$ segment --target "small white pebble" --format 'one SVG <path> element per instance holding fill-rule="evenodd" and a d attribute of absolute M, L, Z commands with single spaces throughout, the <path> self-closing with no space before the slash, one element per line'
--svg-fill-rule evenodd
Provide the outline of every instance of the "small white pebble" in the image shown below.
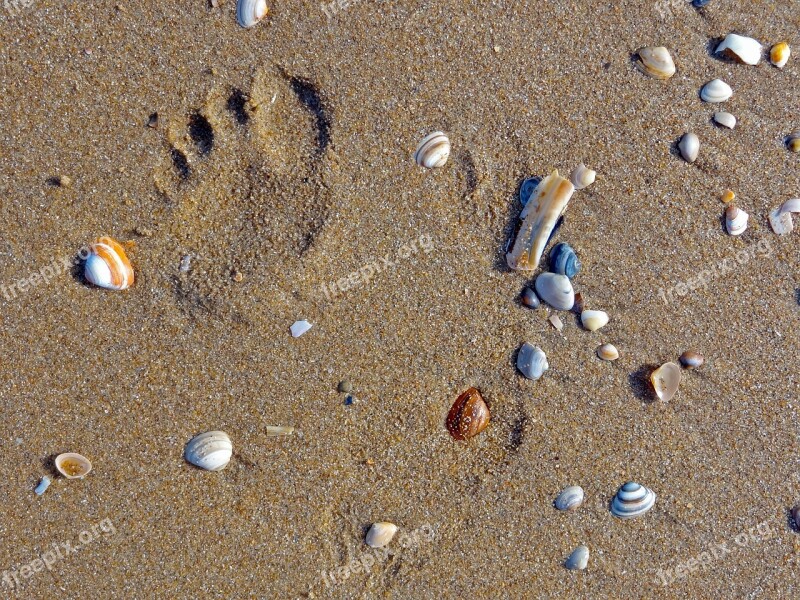
<path fill-rule="evenodd" d="M 299 337 L 312 328 L 312 324 L 305 320 L 300 321 L 296 321 L 290 328 L 292 336 L 296 338 Z"/>

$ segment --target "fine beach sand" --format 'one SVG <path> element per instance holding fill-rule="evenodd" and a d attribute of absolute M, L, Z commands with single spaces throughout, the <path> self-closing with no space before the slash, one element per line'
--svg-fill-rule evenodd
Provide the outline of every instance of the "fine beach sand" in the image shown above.
<path fill-rule="evenodd" d="M 236 24 L 234 0 L 120 2 L 35 0 L 18 14 L 0 6 L 0 283 L 5 289 L 56 261 L 61 265 L 102 234 L 127 243 L 138 279 L 129 291 L 109 292 L 87 286 L 73 268 L 0 300 L 0 497 L 0 569 L 17 574 L 55 544 L 88 542 L 17 584 L 0 581 L 2 598 L 733 598 L 800 598 L 800 535 L 790 527 L 789 509 L 800 501 L 798 397 L 800 393 L 800 233 L 775 236 L 765 218 L 770 210 L 800 193 L 800 156 L 786 151 L 783 138 L 800 127 L 800 2 L 712 0 L 701 12 L 682 1 L 557 2 L 453 0 L 353 1 L 330 19 L 315 1 L 274 0 L 268 18 L 248 31 Z M 532 276 L 508 270 L 502 253 L 520 213 L 516 190 L 524 176 L 570 172 L 581 160 L 599 173 L 595 185 L 576 193 L 553 240 L 570 242 L 584 264 L 574 283 L 588 307 L 608 311 L 611 323 L 593 334 L 581 328 L 575 314 L 562 313 L 563 333 L 518 300 Z M 765 61 L 755 68 L 721 61 L 709 51 L 731 30 L 770 44 L 787 39 L 796 52 L 782 72 Z M 491 425 L 470 442 L 453 441 L 443 423 L 453 400 L 470 386 L 478 386 L 491 408 Z M 235 457 L 222 473 L 202 472 L 183 461 L 183 446 L 198 432 L 217 429 L 231 435 Z M 674 400 L 658 403 L 646 383 L 650 370 L 689 348 L 705 354 L 705 365 L 684 375 Z M 616 488 L 629 479 L 651 487 L 659 497 L 647 516 L 620 522 L 607 509 Z M 401 527 L 386 556 L 344 579 L 347 564 L 368 555 L 363 533 L 374 521 L 391 521 Z M 448 132 L 454 151 L 443 169 L 421 170 L 411 158 L 419 139 L 437 128 Z M 679 71 L 666 82 L 636 72 L 630 55 L 647 45 L 667 45 Z M 719 76 L 735 89 L 725 107 L 740 120 L 733 132 L 710 124 L 715 107 L 699 101 L 699 88 Z M 517 350 L 527 340 L 546 351 L 551 368 L 539 381 L 527 381 L 513 367 Z M 83 481 L 54 477 L 52 457 L 68 450 L 89 456 L 95 468 Z M 728 187 L 751 216 L 747 232 L 735 238 L 725 234 L 721 193 Z M 566 485 L 582 485 L 588 499 L 575 514 L 555 511 L 552 499 Z M 395 263 L 344 292 L 330 293 L 331 283 L 384 259 Z M 680 160 L 674 142 L 689 129 L 701 138 L 700 158 L 692 165 Z M 714 550 L 708 564 L 664 587 L 659 576 Z M 567 571 L 563 560 L 581 543 L 592 550 L 587 571 Z M 662 300 L 658 290 L 682 290 L 703 270 L 711 270 L 706 286 Z M 605 364 L 594 353 L 603 341 L 618 346 L 622 358 Z M 291 438 L 266 437 L 267 425 L 294 426 Z M 346 406 L 336 384 L 351 380 L 356 403 Z M 288 327 L 300 318 L 314 325 L 295 340 Z M 32 492 L 45 473 L 54 481 L 42 498 Z M 192 256 L 189 272 L 178 270 L 184 255 Z"/>

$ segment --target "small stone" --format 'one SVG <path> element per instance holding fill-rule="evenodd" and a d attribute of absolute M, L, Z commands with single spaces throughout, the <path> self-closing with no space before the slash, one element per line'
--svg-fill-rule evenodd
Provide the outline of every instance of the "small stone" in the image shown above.
<path fill-rule="evenodd" d="M 728 203 L 732 202 L 735 198 L 735 193 L 731 190 L 725 190 L 725 191 L 722 195 L 721 199 L 723 203 Z"/>
<path fill-rule="evenodd" d="M 157 112 L 154 112 L 149 116 L 147 126 L 154 129 L 158 127 L 159 120 L 159 116 Z"/>
<path fill-rule="evenodd" d="M 232 277 L 233 281 L 237 282 L 241 282 L 244 278 L 244 277 L 243 273 L 236 269 L 235 268 L 232 272 Z"/>
<path fill-rule="evenodd" d="M 58 183 L 60 187 L 65 188 L 70 188 L 72 185 L 72 181 L 70 177 L 65 175 L 62 175 L 58 177 Z"/>
<path fill-rule="evenodd" d="M 529 288 L 525 288 L 522 293 L 521 298 L 522 303 L 526 306 L 532 309 L 537 309 L 540 305 L 540 301 L 533 289 Z"/>
<path fill-rule="evenodd" d="M 339 383 L 337 388 L 339 392 L 344 393 L 348 393 L 352 391 L 352 385 L 350 381 L 348 380 L 343 380 Z"/>

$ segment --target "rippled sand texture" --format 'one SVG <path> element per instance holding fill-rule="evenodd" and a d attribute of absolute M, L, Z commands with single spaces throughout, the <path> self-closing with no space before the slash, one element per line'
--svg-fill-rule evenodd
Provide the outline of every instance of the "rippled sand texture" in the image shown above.
<path fill-rule="evenodd" d="M 787 510 L 800 500 L 798 449 L 800 234 L 778 238 L 767 227 L 767 212 L 800 193 L 800 161 L 783 147 L 783 137 L 800 128 L 800 57 L 782 69 L 729 64 L 708 52 L 730 30 L 752 35 L 766 45 L 786 39 L 800 53 L 799 2 L 713 0 L 701 12 L 682 1 L 556 2 L 451 0 L 353 1 L 344 10 L 296 0 L 273 2 L 268 19 L 248 31 L 235 24 L 235 3 L 19 0 L 0 8 L 0 324 L 1 570 L 16 573 L 21 583 L 0 581 L 3 596 L 43 598 L 615 598 L 798 598 L 800 535 L 790 529 Z M 503 254 L 520 210 L 514 193 L 523 176 L 570 172 L 581 160 L 599 173 L 595 185 L 575 193 L 553 242 L 569 241 L 584 265 L 574 282 L 588 308 L 608 311 L 611 323 L 593 334 L 564 312 L 562 334 L 517 300 L 530 275 L 509 271 Z M 137 284 L 126 292 L 109 293 L 86 287 L 68 266 L 80 247 L 102 234 L 129 243 Z M 480 389 L 493 414 L 489 428 L 469 442 L 455 442 L 444 427 L 453 400 L 471 385 Z M 233 439 L 234 459 L 222 473 L 201 472 L 182 460 L 183 445 L 198 432 L 219 429 Z M 706 364 L 685 376 L 673 401 L 657 403 L 645 382 L 651 369 L 689 349 L 704 353 Z M 645 517 L 619 522 L 607 510 L 615 490 L 629 478 L 653 489 L 659 498 Z M 40 499 L 32 491 L 59 452 L 88 455 L 95 468 L 84 481 L 57 478 Z M 449 133 L 454 153 L 443 169 L 423 171 L 411 159 L 418 140 L 437 128 Z M 679 70 L 669 81 L 649 79 L 637 70 L 631 54 L 646 45 L 667 45 Z M 724 108 L 740 119 L 734 131 L 714 126 L 699 87 L 718 76 L 735 90 Z M 551 370 L 534 383 L 515 370 L 516 351 L 525 340 L 545 350 Z M 752 218 L 744 236 L 726 235 L 720 194 L 729 187 Z M 392 521 L 401 527 L 387 554 L 367 550 L 362 536 L 374 521 Z M 587 502 L 574 514 L 557 513 L 551 502 L 565 485 L 583 485 Z M 680 160 L 675 142 L 691 129 L 703 144 L 694 165 Z M 562 562 L 582 543 L 592 551 L 586 572 L 566 571 Z M 2 291 L 48 266 L 55 273 L 5 297 Z M 594 352 L 605 341 L 620 349 L 620 360 L 602 363 Z M 266 437 L 266 425 L 294 425 L 289 438 Z M 665 587 L 658 577 L 683 566 L 694 570 Z M 351 380 L 356 403 L 346 406 L 336 384 Z M 302 318 L 315 326 L 294 340 L 288 326 Z M 81 547 L 58 558 L 52 544 Z M 70 188 L 53 184 L 61 174 L 72 179 Z M 178 270 L 184 255 L 192 256 L 189 272 Z"/>

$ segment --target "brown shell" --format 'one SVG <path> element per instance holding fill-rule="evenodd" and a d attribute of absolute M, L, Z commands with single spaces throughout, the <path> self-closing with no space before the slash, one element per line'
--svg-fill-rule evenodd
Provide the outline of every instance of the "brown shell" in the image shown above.
<path fill-rule="evenodd" d="M 447 427 L 453 437 L 458 440 L 464 440 L 476 436 L 488 426 L 490 419 L 490 412 L 479 391 L 475 388 L 470 388 L 459 396 L 451 408 L 447 418 Z"/>

